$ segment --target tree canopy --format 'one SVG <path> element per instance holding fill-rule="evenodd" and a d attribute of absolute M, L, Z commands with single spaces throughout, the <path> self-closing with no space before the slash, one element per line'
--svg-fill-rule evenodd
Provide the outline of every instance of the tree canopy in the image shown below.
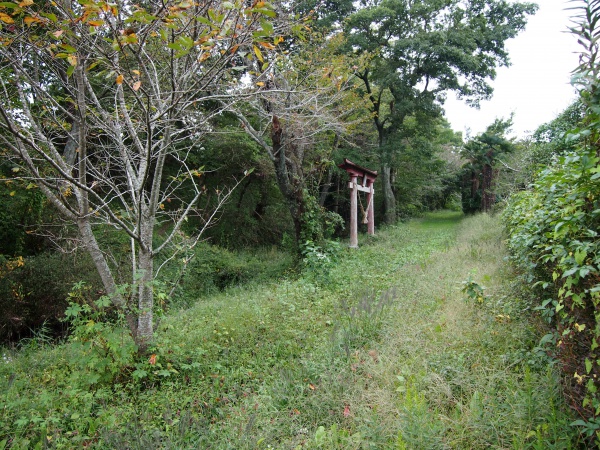
<path fill-rule="evenodd" d="M 242 3 L 211 1 L 200 4 L 189 2 L 112 3 L 96 0 L 87 1 L 37 2 L 26 0 L 19 3 L 2 2 L 0 38 L 0 63 L 2 98 L 0 102 L 0 141 L 12 154 L 13 159 L 66 219 L 76 224 L 83 244 L 92 256 L 108 295 L 127 314 L 133 335 L 141 345 L 152 337 L 154 258 L 177 238 L 181 227 L 204 193 L 201 166 L 190 166 L 188 159 L 189 152 L 210 127 L 210 118 L 223 109 L 211 107 L 217 99 L 235 99 L 243 59 L 262 59 L 260 48 L 273 48 L 276 44 L 273 6 L 261 2 L 248 6 Z M 131 239 L 131 268 L 126 292 L 119 288 L 117 277 L 95 235 L 99 225 L 117 227 Z M 155 241 L 155 227 L 159 224 L 169 230 L 160 242 Z M 174 163 L 176 168 L 167 179 L 164 172 L 167 163 Z M 222 198 L 226 191 L 221 190 L 216 193 Z M 181 191 L 194 194 L 182 197 Z"/>
<path fill-rule="evenodd" d="M 524 29 L 527 16 L 534 13 L 538 7 L 531 3 L 510 3 L 503 0 L 487 1 L 430 0 L 413 2 L 402 0 L 383 0 L 374 2 L 360 2 L 355 4 L 354 10 L 340 21 L 347 39 L 347 51 L 357 55 L 368 54 L 370 63 L 356 73 L 362 82 L 362 89 L 370 101 L 370 109 L 377 132 L 381 167 L 386 221 L 394 221 L 396 214 L 396 201 L 391 180 L 399 141 L 406 128 L 405 119 L 416 114 L 421 119 L 440 116 L 445 96 L 451 90 L 473 105 L 492 96 L 490 81 L 495 78 L 497 67 L 509 65 L 510 61 L 504 43 Z"/>

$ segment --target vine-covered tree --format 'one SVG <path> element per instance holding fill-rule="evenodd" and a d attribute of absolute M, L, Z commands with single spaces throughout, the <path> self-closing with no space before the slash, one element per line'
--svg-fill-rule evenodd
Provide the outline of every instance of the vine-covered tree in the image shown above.
<path fill-rule="evenodd" d="M 83 244 L 91 256 L 113 303 L 125 312 L 133 336 L 143 349 L 153 334 L 153 281 L 155 256 L 168 248 L 203 193 L 202 168 L 190 166 L 187 161 L 188 150 L 207 131 L 209 115 L 219 113 L 220 108 L 214 108 L 214 100 L 231 98 L 237 84 L 240 61 L 258 54 L 258 46 L 274 47 L 273 8 L 265 2 L 217 1 L 108 2 L 99 0 L 43 2 L 24 0 L 18 3 L 4 2 L 0 4 L 0 86 L 0 141 L 30 180 L 65 217 L 76 225 Z M 97 229 L 108 226 L 116 227 L 126 233 L 131 242 L 131 265 L 129 289 L 124 291 L 118 287 L 115 273 L 96 237 Z M 169 232 L 159 243 L 155 240 L 154 229 L 158 224 Z M 163 176 L 166 162 L 179 168 L 168 179 Z M 210 100 L 212 109 L 204 107 Z"/>

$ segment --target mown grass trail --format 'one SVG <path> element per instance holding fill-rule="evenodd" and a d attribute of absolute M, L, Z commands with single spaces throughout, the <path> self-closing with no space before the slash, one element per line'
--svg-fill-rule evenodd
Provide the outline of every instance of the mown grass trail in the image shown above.
<path fill-rule="evenodd" d="M 1 368 L 6 394 L 3 431 L 14 442 L 45 442 L 44 446 L 68 447 L 77 440 L 98 448 L 193 448 L 236 449 L 273 448 L 376 449 L 576 448 L 575 433 L 568 425 L 573 419 L 565 410 L 556 373 L 542 350 L 536 348 L 542 332 L 531 317 L 529 302 L 506 263 L 498 220 L 483 216 L 464 219 L 456 213 L 438 213 L 416 221 L 387 228 L 371 239 L 363 236 L 359 250 L 346 249 L 330 272 L 318 271 L 273 282 L 234 288 L 163 319 L 157 337 L 154 360 L 135 363 L 148 374 L 139 380 L 125 367 L 111 384 L 72 390 L 73 378 L 63 374 L 69 345 L 14 355 L 11 369 Z M 485 285 L 483 303 L 460 291 L 468 279 L 472 288 Z M 10 378 L 20 389 L 17 412 L 14 390 L 7 385 Z M 36 416 L 46 421 L 42 431 Z"/>

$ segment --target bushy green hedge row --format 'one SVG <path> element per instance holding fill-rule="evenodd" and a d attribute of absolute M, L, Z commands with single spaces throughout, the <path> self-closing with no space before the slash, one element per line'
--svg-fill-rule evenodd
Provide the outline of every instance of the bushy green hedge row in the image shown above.
<path fill-rule="evenodd" d="M 600 385 L 600 258 L 600 172 L 599 159 L 594 150 L 584 149 L 561 156 L 556 163 L 541 173 L 531 190 L 521 192 L 514 196 L 504 214 L 509 234 L 509 246 L 515 261 L 524 270 L 529 282 L 541 289 L 542 297 L 538 308 L 551 325 L 554 332 L 544 340 L 549 344 L 554 344 L 554 351 L 562 366 L 571 404 L 586 420 L 577 421 L 578 425 L 584 426 L 589 437 L 600 438 L 600 396 L 598 392 Z"/>

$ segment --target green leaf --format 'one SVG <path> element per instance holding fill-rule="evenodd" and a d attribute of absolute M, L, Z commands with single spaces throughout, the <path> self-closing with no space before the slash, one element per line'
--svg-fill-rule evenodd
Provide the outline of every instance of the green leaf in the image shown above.
<path fill-rule="evenodd" d="M 148 372 L 146 370 L 140 369 L 136 369 L 132 374 L 133 377 L 139 380 L 143 379 L 144 378 L 148 375 Z"/>
<path fill-rule="evenodd" d="M 197 17 L 196 20 L 201 23 L 211 27 L 211 28 L 213 27 L 213 23 L 208 19 L 204 17 Z"/>
<path fill-rule="evenodd" d="M 586 373 L 590 373 L 592 369 L 592 363 L 587 357 L 585 360 Z"/>
<path fill-rule="evenodd" d="M 584 421 L 580 419 L 571 423 L 570 426 L 581 426 L 586 427 L 588 425 L 587 422 Z"/>
<path fill-rule="evenodd" d="M 274 18 L 277 16 L 276 12 L 272 10 L 265 8 L 256 8 L 252 9 L 252 12 L 262 14 L 269 17 Z"/>
<path fill-rule="evenodd" d="M 56 23 L 58 20 L 57 16 L 55 14 L 51 13 L 40 13 L 41 16 L 47 18 L 54 23 Z"/>
<path fill-rule="evenodd" d="M 76 48 L 68 44 L 61 44 L 60 47 L 67 53 L 74 53 L 77 51 Z"/>
<path fill-rule="evenodd" d="M 586 256 L 587 258 L 587 253 L 585 250 L 579 251 L 579 250 L 575 252 L 574 256 L 575 260 L 578 265 L 582 265 L 584 263 Z"/>
<path fill-rule="evenodd" d="M 260 22 L 262 29 L 268 34 L 266 35 L 270 35 L 274 32 L 274 28 L 271 22 L 265 20 L 261 20 Z"/>

